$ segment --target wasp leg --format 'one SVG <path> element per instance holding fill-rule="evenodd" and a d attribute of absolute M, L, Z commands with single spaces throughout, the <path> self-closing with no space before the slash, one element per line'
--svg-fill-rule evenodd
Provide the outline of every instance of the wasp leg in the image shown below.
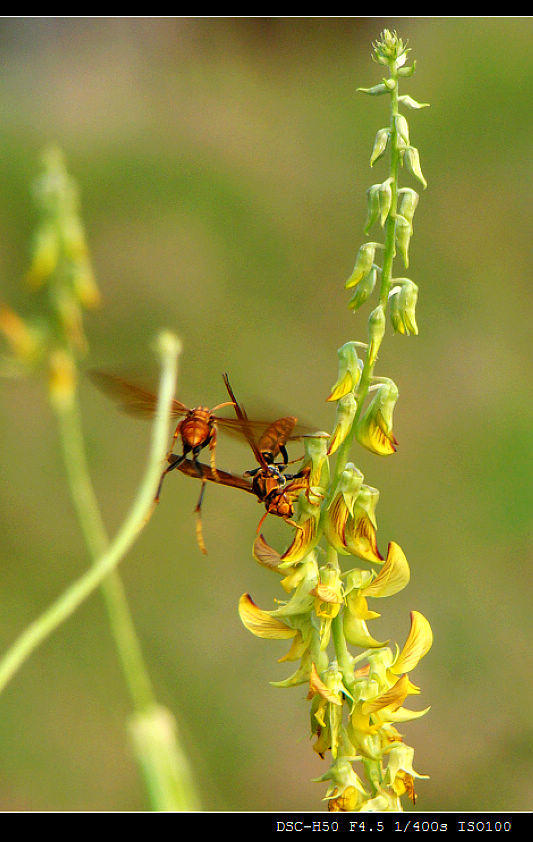
<path fill-rule="evenodd" d="M 162 472 L 161 476 L 154 501 L 155 503 L 159 502 L 162 486 L 165 477 L 167 473 L 174 469 L 178 468 L 185 458 L 190 449 L 184 446 L 184 452 L 178 456 L 174 454 L 170 453 L 168 457 L 169 461 L 171 458 L 172 460 L 171 464 Z M 201 476 L 201 470 L 200 473 Z"/>

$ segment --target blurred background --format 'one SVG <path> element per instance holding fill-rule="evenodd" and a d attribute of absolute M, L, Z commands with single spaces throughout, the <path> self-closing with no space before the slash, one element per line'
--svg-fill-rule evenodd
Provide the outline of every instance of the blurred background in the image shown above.
<path fill-rule="evenodd" d="M 0 297 L 22 313 L 32 305 L 21 279 L 28 267 L 30 238 L 37 221 L 30 188 L 46 145 L 57 142 L 81 191 L 83 217 L 104 305 L 86 319 L 90 366 L 156 372 L 151 345 L 160 327 L 172 328 L 183 340 L 178 397 L 191 406 L 225 400 L 221 372 L 229 371 L 234 390 L 248 408 L 270 406 L 331 430 L 335 408 L 324 401 L 337 375 L 337 347 L 351 339 L 365 340 L 368 307 L 353 316 L 344 286 L 362 240 L 367 186 L 386 177 L 386 163 L 367 166 L 375 132 L 388 122 L 388 98 L 367 98 L 355 89 L 378 83 L 381 69 L 371 61 L 371 43 L 386 26 L 408 40 L 418 69 L 401 90 L 432 107 L 406 114 L 429 187 L 420 197 L 407 274 L 419 285 L 418 337 L 386 336 L 376 373 L 394 378 L 400 390 L 394 430 L 401 446 L 392 458 L 353 452 L 368 484 L 379 487 L 378 536 L 382 553 L 393 539 L 405 550 L 413 575 L 408 587 L 383 605 L 371 633 L 404 645 L 412 608 L 431 620 L 435 645 L 411 676 L 423 692 L 409 700 L 414 710 L 431 704 L 431 713 L 401 729 L 415 750 L 415 769 L 431 778 L 418 784 L 418 810 L 530 810 L 533 773 L 531 573 L 531 344 L 533 68 L 531 18 L 368 18 L 3 18 L 0 22 Z M 322 810 L 326 785 L 312 782 L 327 766 L 311 749 L 305 685 L 282 691 L 268 684 L 291 674 L 294 665 L 277 663 L 288 645 L 254 638 L 237 616 L 238 597 L 247 590 L 264 609 L 283 596 L 278 577 L 255 564 L 250 547 L 263 508 L 235 490 L 210 486 L 204 500 L 204 533 L 209 555 L 201 556 L 195 541 L 193 512 L 199 488 L 195 480 L 170 474 L 159 509 L 120 568 L 158 699 L 176 714 L 207 811 Z M 95 594 L 20 670 L 0 698 L 0 810 L 147 810 L 145 793 L 129 746 L 125 723 L 130 710 L 100 594 Z M 43 383 L 36 379 L 0 383 L 2 486 L 0 502 L 1 645 L 3 650 L 89 564 L 65 481 L 58 437 Z M 80 388 L 91 471 L 107 526 L 113 536 L 130 506 L 145 465 L 151 426 L 122 414 L 85 379 Z M 220 438 L 218 466 L 239 472 L 252 466 L 245 446 Z M 285 524 L 268 522 L 264 534 L 282 549 L 290 534 Z M 416 187 L 405 171 L 401 183 Z"/>

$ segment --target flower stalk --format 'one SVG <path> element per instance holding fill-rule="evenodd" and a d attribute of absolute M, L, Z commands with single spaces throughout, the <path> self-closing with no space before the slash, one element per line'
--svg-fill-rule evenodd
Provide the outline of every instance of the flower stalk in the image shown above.
<path fill-rule="evenodd" d="M 398 184 L 402 168 L 425 189 L 418 150 L 411 143 L 410 128 L 401 108 L 419 109 L 427 106 L 399 93 L 400 82 L 414 73 L 415 65 L 406 63 L 409 50 L 396 33 L 385 30 L 373 45 L 373 59 L 386 70 L 381 83 L 359 90 L 373 97 L 390 97 L 389 124 L 377 131 L 369 166 L 380 166 L 388 155 L 389 165 L 385 179 L 367 189 L 366 237 L 378 226 L 384 231 L 382 243 L 375 237 L 358 248 L 355 265 L 344 287 L 353 293 L 348 305 L 355 314 L 376 295 L 369 314 L 366 341 L 349 340 L 338 350 L 338 376 L 326 400 L 337 404 L 336 420 L 326 453 L 321 451 L 320 468 L 311 470 L 314 485 L 300 494 L 298 553 L 276 553 L 263 538 L 256 540 L 256 557 L 270 569 L 287 573 L 282 583 L 290 598 L 271 612 L 255 606 L 248 595 L 241 600 L 241 621 L 256 637 L 289 637 L 293 642 L 285 660 L 300 660 L 300 665 L 289 679 L 272 683 L 279 688 L 308 683 L 314 751 L 323 759 L 330 755 L 331 767 L 315 780 L 329 783 L 325 796 L 329 811 L 401 811 L 403 795 L 416 802 L 415 779 L 425 778 L 413 769 L 413 751 L 395 725 L 421 717 L 428 709 L 415 711 L 403 706 L 409 696 L 421 692 L 408 676 L 433 644 L 430 624 L 419 611 L 411 611 L 411 627 L 403 647 L 391 645 L 373 635 L 372 624 L 380 615 L 374 608 L 375 601 L 398 594 L 409 582 L 410 570 L 405 554 L 396 541 L 390 541 L 385 557 L 378 547 L 376 509 L 380 492 L 366 483 L 352 456 L 355 443 L 379 457 L 392 456 L 399 446 L 393 431 L 393 415 L 399 392 L 392 378 L 375 375 L 380 349 L 389 325 L 401 336 L 418 334 L 415 311 L 419 287 L 403 274 L 409 265 L 409 247 L 419 195 L 413 186 Z M 308 521 L 311 501 L 314 507 L 313 530 L 300 528 Z M 399 259 L 403 269 L 395 278 L 395 263 Z M 360 560 L 371 567 L 348 566 Z M 328 464 L 331 457 L 336 458 L 333 470 Z M 242 610 L 252 603 L 254 612 Z"/>
<path fill-rule="evenodd" d="M 157 703 L 117 567 L 137 537 L 150 515 L 164 457 L 167 449 L 169 408 L 175 389 L 180 342 L 172 335 L 165 331 L 158 337 L 156 351 L 161 363 L 161 379 L 150 454 L 145 474 L 129 514 L 115 538 L 110 542 L 101 515 L 88 469 L 77 391 L 78 359 L 86 353 L 88 346 L 83 327 L 83 312 L 99 305 L 100 296 L 94 277 L 80 214 L 76 185 L 67 173 L 61 152 L 53 147 L 43 155 L 43 170 L 35 185 L 35 197 L 39 212 L 39 223 L 33 239 L 31 265 L 25 280 L 40 301 L 38 321 L 25 320 L 6 306 L 0 307 L 0 332 L 8 345 L 10 370 L 23 374 L 48 368 L 48 396 L 58 424 L 59 435 L 70 492 L 92 564 L 85 574 L 64 591 L 44 612 L 23 631 L 0 660 L 0 692 L 32 653 L 99 587 L 102 592 L 117 652 L 134 710 L 129 727 L 132 743 L 145 779 L 152 808 L 156 810 L 189 810 L 199 808 L 185 754 L 180 747 L 177 725 L 173 716 Z"/>

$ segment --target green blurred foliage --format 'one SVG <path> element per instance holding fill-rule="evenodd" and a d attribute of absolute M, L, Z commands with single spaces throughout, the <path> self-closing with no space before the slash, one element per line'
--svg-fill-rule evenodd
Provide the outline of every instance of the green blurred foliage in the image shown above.
<path fill-rule="evenodd" d="M 171 327 L 183 339 L 179 395 L 189 405 L 224 400 L 221 372 L 227 370 L 247 409 L 270 404 L 331 430 L 335 410 L 324 401 L 336 376 L 336 349 L 348 339 L 365 339 L 368 309 L 352 316 L 343 286 L 363 237 L 366 188 L 385 171 L 367 166 L 375 131 L 387 122 L 387 101 L 355 93 L 380 79 L 369 45 L 386 26 L 410 41 L 418 72 L 401 90 L 432 106 L 407 116 L 429 185 L 416 212 L 409 275 L 419 286 L 418 337 L 386 336 L 377 369 L 400 386 L 394 428 L 401 447 L 392 458 L 354 453 L 368 483 L 381 489 L 378 517 L 380 548 L 395 539 L 407 554 L 413 574 L 409 587 L 385 605 L 372 633 L 404 643 L 413 607 L 431 620 L 435 644 L 412 677 L 423 689 L 411 707 L 433 706 L 427 717 L 404 728 L 418 771 L 432 777 L 419 785 L 420 810 L 526 810 L 532 803 L 530 527 L 531 483 L 530 326 L 533 36 L 532 18 L 324 18 L 296 19 L 4 18 L 0 23 L 0 241 L 0 297 L 26 313 L 33 304 L 21 281 L 27 267 L 29 239 L 36 221 L 29 188 L 45 145 L 58 143 L 81 190 L 83 215 L 104 306 L 85 321 L 91 349 L 87 365 L 150 372 L 154 367 L 150 344 L 160 327 Z M 326 768 L 309 745 L 306 687 L 278 690 L 267 683 L 288 676 L 291 666 L 277 664 L 287 645 L 252 638 L 237 619 L 236 602 L 245 590 L 265 609 L 282 596 L 278 579 L 256 565 L 249 550 L 262 509 L 229 488 L 209 487 L 203 514 L 208 557 L 200 556 L 193 536 L 197 483 L 171 474 L 155 516 L 121 568 L 158 697 L 177 714 L 207 810 L 320 810 L 323 786 L 310 781 Z M 21 670 L 0 699 L 0 808 L 4 810 L 145 810 L 147 805 L 126 736 L 127 700 L 99 595 L 95 595 Z M 88 563 L 67 491 L 57 439 L 42 383 L 35 380 L 1 382 L 1 639 L 3 649 Z M 149 427 L 117 412 L 86 380 L 80 385 L 92 475 L 112 535 L 130 505 L 146 459 Z M 245 447 L 221 439 L 217 455 L 219 467 L 239 471 L 252 467 Z M 282 546 L 288 535 L 285 524 L 268 523 L 267 536 Z"/>

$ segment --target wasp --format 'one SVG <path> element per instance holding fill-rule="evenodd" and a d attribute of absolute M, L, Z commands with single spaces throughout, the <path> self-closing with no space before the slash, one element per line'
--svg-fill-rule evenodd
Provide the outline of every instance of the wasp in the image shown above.
<path fill-rule="evenodd" d="M 237 485 L 227 478 L 234 476 L 217 469 L 215 457 L 218 430 L 247 439 L 252 446 L 261 467 L 255 472 L 249 472 L 248 476 L 254 475 L 251 484 L 244 480 L 244 486 L 262 500 L 270 499 L 272 492 L 287 482 L 279 468 L 272 464 L 271 468 L 266 467 L 280 454 L 284 465 L 288 465 L 288 456 L 285 444 L 290 439 L 298 439 L 305 433 L 304 428 L 296 428 L 297 417 L 287 416 L 272 423 L 250 419 L 239 406 L 236 418 L 227 418 L 214 414 L 221 408 L 234 405 L 234 397 L 219 404 L 210 409 L 204 405 L 191 408 L 174 398 L 170 410 L 170 417 L 178 420 L 166 458 L 167 464 L 162 473 L 154 500 L 154 506 L 159 501 L 164 479 L 169 472 L 176 469 L 202 480 L 202 487 L 196 509 L 198 542 L 203 552 L 207 552 L 203 543 L 201 524 L 201 508 L 206 480 L 215 481 L 225 485 Z M 99 389 L 117 402 L 120 409 L 136 417 L 148 419 L 154 416 L 157 403 L 157 395 L 142 386 L 107 372 L 93 370 L 88 373 Z M 210 466 L 204 465 L 198 461 L 199 453 L 207 447 L 210 451 Z M 179 455 L 173 452 L 179 437 L 182 451 Z M 229 381 L 224 374 L 224 381 L 230 391 Z M 261 449 L 257 449 L 256 438 Z"/>
<path fill-rule="evenodd" d="M 176 399 L 172 400 L 170 411 L 171 418 L 179 420 L 175 428 L 167 457 L 169 466 L 163 471 L 156 494 L 155 502 L 159 501 L 163 480 L 169 471 L 178 467 L 190 453 L 193 465 L 198 465 L 198 456 L 203 448 L 209 447 L 211 467 L 216 480 L 217 474 L 215 451 L 217 440 L 217 428 L 223 428 L 234 433 L 239 432 L 240 425 L 237 419 L 220 417 L 214 414 L 221 408 L 232 405 L 232 401 L 226 401 L 218 404 L 211 409 L 205 406 L 190 408 Z M 115 375 L 100 371 L 91 371 L 90 376 L 101 391 L 117 401 L 120 409 L 136 417 L 150 418 L 154 415 L 158 399 L 155 394 L 140 386 Z M 171 460 L 169 456 L 174 456 L 173 451 L 178 437 L 181 438 L 182 453 Z M 203 473 L 197 466 L 197 474 L 200 479 Z"/>

